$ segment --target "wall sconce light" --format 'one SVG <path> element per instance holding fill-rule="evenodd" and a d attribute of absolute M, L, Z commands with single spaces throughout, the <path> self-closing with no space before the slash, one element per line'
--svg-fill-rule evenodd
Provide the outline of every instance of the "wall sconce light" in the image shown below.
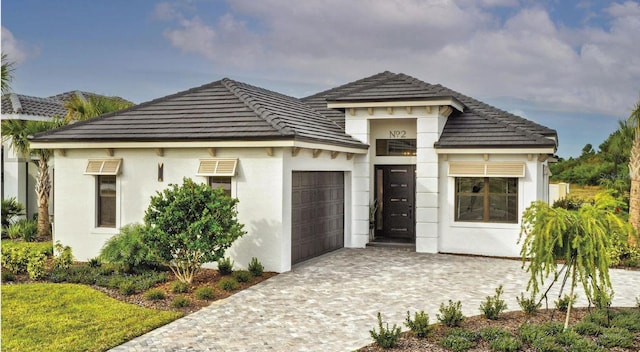
<path fill-rule="evenodd" d="M 157 178 L 158 182 L 163 182 L 163 174 L 164 166 L 162 162 L 158 163 L 158 171 Z"/>

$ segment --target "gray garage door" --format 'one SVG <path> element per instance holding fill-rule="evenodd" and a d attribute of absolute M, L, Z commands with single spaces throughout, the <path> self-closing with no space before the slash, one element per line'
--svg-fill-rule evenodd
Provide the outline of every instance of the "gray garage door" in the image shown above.
<path fill-rule="evenodd" d="M 292 177 L 292 265 L 314 257 L 343 247 L 344 243 L 344 177 L 343 172 L 293 172 Z"/>

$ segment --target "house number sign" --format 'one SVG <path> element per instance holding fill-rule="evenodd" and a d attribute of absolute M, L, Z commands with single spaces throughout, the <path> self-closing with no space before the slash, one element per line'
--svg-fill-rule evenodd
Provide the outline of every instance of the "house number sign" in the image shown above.
<path fill-rule="evenodd" d="M 406 130 L 390 130 L 389 133 L 389 137 L 393 139 L 401 139 L 406 138 L 407 132 Z"/>

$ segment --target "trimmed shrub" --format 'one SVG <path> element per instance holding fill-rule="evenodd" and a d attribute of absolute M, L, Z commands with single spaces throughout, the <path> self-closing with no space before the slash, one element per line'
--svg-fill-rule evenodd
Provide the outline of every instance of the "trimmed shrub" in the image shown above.
<path fill-rule="evenodd" d="M 41 253 L 36 253 L 34 252 L 29 254 L 28 258 L 27 267 L 26 269 L 30 279 L 33 280 L 38 280 L 46 275 L 46 259 L 45 255 Z"/>
<path fill-rule="evenodd" d="M 238 289 L 239 285 L 235 278 L 231 277 L 224 277 L 226 278 L 222 278 L 217 284 L 217 287 L 222 290 L 229 291 L 233 291 Z"/>
<path fill-rule="evenodd" d="M 213 288 L 208 286 L 204 286 L 197 288 L 194 292 L 194 294 L 197 299 L 204 300 L 209 300 L 214 298 L 215 296 Z"/>
<path fill-rule="evenodd" d="M 391 329 L 387 323 L 385 327 L 383 324 L 381 314 L 382 313 L 378 312 L 377 317 L 378 323 L 378 327 L 379 331 L 376 332 L 375 328 L 369 331 L 371 336 L 378 346 L 385 348 L 391 348 L 396 346 L 401 334 L 401 329 L 395 323 Z"/>
<path fill-rule="evenodd" d="M 624 348 L 628 348 L 633 346 L 634 341 L 635 337 L 632 333 L 627 330 L 623 328 L 609 328 L 603 329 L 602 333 L 598 338 L 598 343 L 603 346 L 607 348 L 619 347 Z"/>
<path fill-rule="evenodd" d="M 139 272 L 149 268 L 157 267 L 158 261 L 147 245 L 143 241 L 144 232 L 146 231 L 145 226 L 138 224 L 128 224 L 120 229 L 120 233 L 110 238 L 105 244 L 102 249 L 99 257 L 102 261 L 116 265 L 121 270 L 127 273 Z"/>
<path fill-rule="evenodd" d="M 165 294 L 162 290 L 158 289 L 149 289 L 144 295 L 147 300 L 160 300 L 165 298 Z"/>
<path fill-rule="evenodd" d="M 248 266 L 248 270 L 253 276 L 257 277 L 262 276 L 264 271 L 264 267 L 256 257 L 252 257 L 252 258 Z"/>
<path fill-rule="evenodd" d="M 190 306 L 191 303 L 187 297 L 183 296 L 175 296 L 171 303 L 171 307 L 176 308 L 182 308 Z"/>
<path fill-rule="evenodd" d="M 219 274 L 224 276 L 228 275 L 231 275 L 233 272 L 234 261 L 233 263 L 230 258 L 222 258 L 217 261 Z"/>
<path fill-rule="evenodd" d="M 521 309 L 527 316 L 531 316 L 536 315 L 538 311 L 541 306 L 541 302 L 536 302 L 536 300 L 534 296 L 529 297 L 531 298 L 526 298 L 522 292 L 520 296 L 521 297 L 516 297 L 517 302 Z"/>
<path fill-rule="evenodd" d="M 244 270 L 240 270 L 233 273 L 233 277 L 239 282 L 243 282 L 242 283 L 251 281 L 253 278 L 252 274 L 248 271 Z"/>
<path fill-rule="evenodd" d="M 493 320 L 497 320 L 499 316 L 503 311 L 507 309 L 507 304 L 500 297 L 503 292 L 503 286 L 501 285 L 495 290 L 496 294 L 493 296 L 487 296 L 485 302 L 480 303 L 480 310 L 487 319 Z"/>
<path fill-rule="evenodd" d="M 441 303 L 439 310 L 440 313 L 436 315 L 438 320 L 443 324 L 450 327 L 457 327 L 461 325 L 465 318 L 461 311 L 461 301 L 454 302 L 450 299 L 447 306 L 444 305 L 444 303 Z"/>
<path fill-rule="evenodd" d="M 2 249 L 1 257 L 2 267 L 10 271 L 15 274 L 18 274 L 26 272 L 30 251 L 25 247 L 14 247 L 6 248 L 6 247 Z"/>
<path fill-rule="evenodd" d="M 414 335 L 420 338 L 427 337 L 434 328 L 429 323 L 429 318 L 428 314 L 423 311 L 417 312 L 414 313 L 414 318 L 412 321 L 409 310 L 407 312 L 407 316 L 405 321 L 405 325 L 412 331 Z"/>
<path fill-rule="evenodd" d="M 185 293 L 189 292 L 189 286 L 185 283 L 181 281 L 175 281 L 171 286 L 171 291 L 174 293 Z"/>
<path fill-rule="evenodd" d="M 55 252 L 56 254 L 53 261 L 53 269 L 63 269 L 65 270 L 70 268 L 74 260 L 71 248 L 68 246 L 63 246 L 58 240 L 55 245 Z"/>

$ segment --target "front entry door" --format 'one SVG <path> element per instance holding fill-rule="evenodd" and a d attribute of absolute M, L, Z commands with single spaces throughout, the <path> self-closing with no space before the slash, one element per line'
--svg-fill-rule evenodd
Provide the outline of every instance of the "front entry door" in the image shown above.
<path fill-rule="evenodd" d="M 378 200 L 379 212 L 377 219 L 383 224 L 376 224 L 376 235 L 388 239 L 396 239 L 402 241 L 415 241 L 415 235 L 414 199 L 415 195 L 415 165 L 378 165 L 376 168 L 376 199 Z"/>

